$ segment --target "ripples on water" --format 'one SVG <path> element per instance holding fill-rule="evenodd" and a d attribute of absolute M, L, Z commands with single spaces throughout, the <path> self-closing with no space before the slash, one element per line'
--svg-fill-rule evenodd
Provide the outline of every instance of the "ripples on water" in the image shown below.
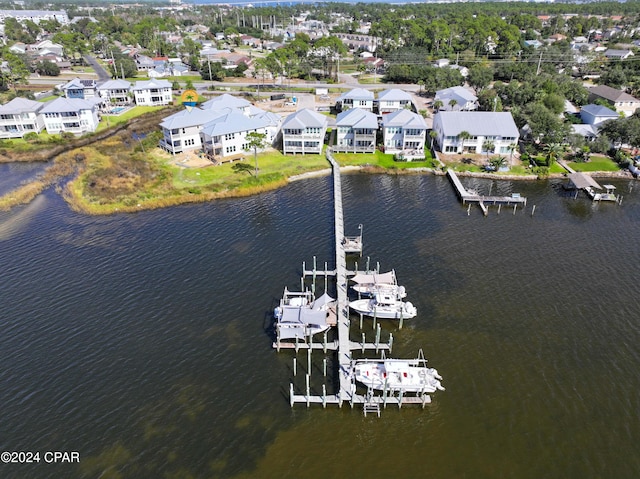
<path fill-rule="evenodd" d="M 298 290 L 301 261 L 333 262 L 332 195 L 329 177 L 297 182 L 279 191 L 245 199 L 111 217 L 86 217 L 70 212 L 58 196 L 49 191 L 0 245 L 3 269 L 0 398 L 3 408 L 0 450 L 79 450 L 81 465 L 0 465 L 2 477 L 105 477 L 117 472 L 123 477 L 295 477 L 576 477 L 637 477 L 640 472 L 638 405 L 638 306 L 635 294 L 637 275 L 638 201 L 626 182 L 615 183 L 626 199 L 621 207 L 567 198 L 556 183 L 534 184 L 474 180 L 467 185 L 484 193 L 509 194 L 517 191 L 530 199 L 525 211 L 492 208 L 488 218 L 459 204 L 448 182 L 442 177 L 346 175 L 343 179 L 346 233 L 355 235 L 359 222 L 364 224 L 365 253 L 384 270 L 394 268 L 420 314 L 400 331 L 385 322 L 384 335 L 394 331 L 394 356 L 414 356 L 421 347 L 442 375 L 448 391 L 435 395 L 428 409 L 386 409 L 380 419 L 364 418 L 360 409 L 288 407 L 292 354 L 271 350 L 270 314 L 285 286 Z M 321 388 L 321 353 L 314 357 L 313 387 Z M 0 228 L 28 209 L 0 215 Z"/>

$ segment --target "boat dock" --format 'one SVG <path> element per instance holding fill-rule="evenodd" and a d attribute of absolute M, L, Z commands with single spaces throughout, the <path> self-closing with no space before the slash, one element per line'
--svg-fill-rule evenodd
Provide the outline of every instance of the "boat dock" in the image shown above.
<path fill-rule="evenodd" d="M 519 205 L 526 206 L 527 200 L 516 193 L 515 193 L 510 196 L 489 196 L 479 195 L 476 193 L 468 191 L 462 184 L 455 172 L 448 168 L 447 174 L 458 196 L 463 204 L 477 203 L 486 217 L 488 214 L 488 205 L 513 205 L 515 210 Z"/>
<path fill-rule="evenodd" d="M 584 190 L 586 194 L 590 197 L 592 201 L 613 201 L 619 204 L 622 202 L 622 197 L 614 193 L 615 189 L 615 186 L 609 184 L 601 186 L 589 175 L 570 170 L 569 178 L 569 182 L 566 189 L 576 189 L 576 198 L 577 196 L 578 190 Z M 603 186 L 605 191 L 596 191 L 603 189 Z M 566 168 L 570 168 L 568 166 L 564 165 Z"/>
<path fill-rule="evenodd" d="M 334 197 L 335 239 L 335 269 L 329 269 L 325 262 L 324 269 L 319 269 L 314 256 L 312 269 L 308 269 L 304 262 L 302 268 L 301 286 L 304 291 L 305 278 L 312 277 L 311 288 L 314 292 L 316 277 L 323 277 L 326 292 L 328 277 L 335 277 L 336 293 L 335 319 L 337 330 L 337 339 L 328 340 L 326 331 L 323 338 L 315 341 L 311 337 L 293 342 L 276 340 L 273 344 L 273 348 L 279 350 L 306 350 L 306 371 L 304 375 L 305 383 L 302 394 L 290 382 L 290 404 L 304 403 L 308 407 L 312 404 L 336 404 L 341 407 L 344 402 L 352 406 L 362 403 L 364 413 L 374 413 L 380 416 L 380 408 L 389 405 L 426 405 L 432 401 L 428 394 L 414 394 L 384 390 L 381 395 L 377 395 L 369 388 L 366 394 L 358 394 L 352 362 L 352 351 L 359 351 L 363 354 L 367 351 L 375 351 L 376 355 L 392 351 L 394 335 L 390 334 L 387 342 L 381 342 L 381 327 L 374 317 L 373 326 L 376 339 L 367 341 L 363 331 L 361 341 L 354 341 L 350 336 L 350 326 L 348 288 L 348 277 L 358 273 L 347 270 L 346 255 L 350 253 L 362 254 L 362 225 L 359 225 L 359 237 L 345 237 L 340 169 L 329 150 L 326 156 L 332 167 Z M 327 395 L 327 358 L 323 358 L 323 375 L 321 389 L 311 385 L 312 355 L 314 351 L 326 353 L 330 351 L 336 353 L 336 374 L 328 382 L 334 392 Z M 297 354 L 293 359 L 293 375 L 297 377 L 298 363 Z M 368 272 L 369 266 L 369 257 L 366 263 Z M 362 318 L 360 324 L 362 330 Z"/>

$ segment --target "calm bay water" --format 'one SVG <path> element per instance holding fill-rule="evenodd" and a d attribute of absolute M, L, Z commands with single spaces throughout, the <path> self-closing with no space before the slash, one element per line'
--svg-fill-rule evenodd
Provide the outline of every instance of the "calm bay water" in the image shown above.
<path fill-rule="evenodd" d="M 383 335 L 394 332 L 394 357 L 414 357 L 420 347 L 443 376 L 446 391 L 436 394 L 427 409 L 388 407 L 379 418 L 363 416 L 360 408 L 289 407 L 288 391 L 293 353 L 271 350 L 270 314 L 285 286 L 298 290 L 301 261 L 334 264 L 331 179 L 309 179 L 257 197 L 110 217 L 87 217 L 71 212 L 52 190 L 25 208 L 0 215 L 1 312 L 0 451 L 80 451 L 81 464 L 0 464 L 0 478 L 104 477 L 143 478 L 397 477 L 470 478 L 637 478 L 640 474 L 639 366 L 640 308 L 637 298 L 640 196 L 627 180 L 614 183 L 625 197 L 622 207 L 566 197 L 557 183 L 520 183 L 465 180 L 466 184 L 486 194 L 519 192 L 530 200 L 526 211 L 492 210 L 488 218 L 459 204 L 447 179 L 438 176 L 343 176 L 346 234 L 356 234 L 358 222 L 364 224 L 365 253 L 384 270 L 394 268 L 420 314 L 399 331 L 390 323 L 383 323 Z M 314 387 L 321 387 L 320 369 L 323 354 L 314 357 Z M 18 168 L 18 173 L 7 172 L 1 187 L 30 174 Z M 364 331 L 373 338 L 370 321 Z"/>

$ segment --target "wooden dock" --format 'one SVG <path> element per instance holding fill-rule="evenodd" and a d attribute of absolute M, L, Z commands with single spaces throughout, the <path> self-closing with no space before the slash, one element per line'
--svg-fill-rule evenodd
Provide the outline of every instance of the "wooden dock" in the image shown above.
<path fill-rule="evenodd" d="M 467 191 L 454 171 L 450 169 L 447 170 L 447 174 L 458 196 L 463 204 L 470 204 L 474 203 L 479 205 L 485 216 L 488 216 L 488 209 L 487 205 L 513 205 L 515 209 L 518 205 L 526 206 L 527 201 L 526 198 L 522 197 L 518 194 L 513 194 L 510 196 L 489 196 L 479 195 L 473 192 Z"/>
<path fill-rule="evenodd" d="M 374 318 L 375 341 L 367 342 L 363 332 L 361 341 L 350 340 L 350 327 L 348 291 L 348 277 L 358 273 L 346 269 L 346 253 L 362 253 L 362 233 L 356 240 L 358 244 L 354 246 L 354 238 L 345 238 L 344 227 L 340 170 L 329 149 L 326 156 L 332 167 L 333 175 L 336 267 L 330 271 L 325 263 L 324 270 L 318 270 L 315 257 L 313 261 L 313 269 L 308 270 L 303 262 L 302 283 L 307 276 L 313 277 L 314 285 L 316 277 L 324 277 L 326 291 L 326 279 L 330 276 L 335 277 L 337 300 L 335 310 L 335 318 L 337 329 L 337 339 L 328 342 L 326 332 L 322 340 L 314 342 L 312 337 L 307 340 L 291 342 L 275 341 L 272 346 L 277 350 L 284 349 L 298 351 L 302 349 L 307 351 L 307 372 L 304 377 L 305 381 L 304 394 L 297 394 L 294 388 L 294 384 L 290 382 L 290 404 L 303 403 L 308 407 L 312 404 L 334 404 L 341 407 L 345 402 L 351 405 L 361 404 L 365 415 L 372 412 L 380 416 L 380 409 L 390 405 L 396 405 L 400 408 L 404 405 L 419 405 L 423 407 L 431 402 L 429 394 L 392 393 L 384 390 L 380 396 L 375 394 L 370 388 L 366 395 L 358 394 L 352 364 L 352 351 L 375 351 L 377 355 L 392 351 L 393 335 L 390 334 L 388 344 L 380 341 L 381 328 Z M 327 385 L 323 384 L 321 394 L 313 394 L 310 382 L 311 361 L 313 350 L 325 352 L 330 351 L 335 352 L 338 365 L 337 371 L 338 387 L 334 394 L 327 394 Z M 323 362 L 323 369 L 326 377 L 327 361 L 326 357 Z M 297 370 L 297 359 L 294 357 L 294 376 Z M 367 258 L 367 271 L 369 268 L 369 258 Z"/>

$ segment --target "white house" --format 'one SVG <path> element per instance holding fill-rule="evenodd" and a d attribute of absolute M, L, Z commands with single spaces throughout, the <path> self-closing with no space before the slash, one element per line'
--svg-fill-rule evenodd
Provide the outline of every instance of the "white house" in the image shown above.
<path fill-rule="evenodd" d="M 415 113 L 408 110 L 400 110 L 383 116 L 382 123 L 384 149 L 385 153 L 401 153 L 407 156 L 424 157 L 424 148 L 426 137 L 427 126 L 423 117 Z"/>
<path fill-rule="evenodd" d="M 32 132 L 40 133 L 44 127 L 44 117 L 40 114 L 40 110 L 44 107 L 43 103 L 23 98 L 17 97 L 7 103 L 0 106 L 0 138 L 21 138 L 24 134 Z"/>
<path fill-rule="evenodd" d="M 608 120 L 617 119 L 620 117 L 617 112 L 609 108 L 595 104 L 590 104 L 582 107 L 580 111 L 580 117 L 583 123 L 596 126 Z"/>
<path fill-rule="evenodd" d="M 373 111 L 374 95 L 371 91 L 361 88 L 355 88 L 341 95 L 336 101 L 337 106 L 339 110 L 346 110 L 350 108 L 358 108 L 370 111 Z"/>
<path fill-rule="evenodd" d="M 136 81 L 133 90 L 134 98 L 136 105 L 143 106 L 155 106 L 168 105 L 173 102 L 172 89 L 171 83 L 167 80 L 152 79 L 147 81 Z"/>
<path fill-rule="evenodd" d="M 204 124 L 211 120 L 216 115 L 209 111 L 203 110 L 197 107 L 186 109 L 165 118 L 160 124 L 163 134 L 163 138 L 160 142 L 160 147 L 173 154 L 181 153 L 185 151 L 198 149 L 202 148 L 200 132 Z"/>
<path fill-rule="evenodd" d="M 223 113 L 210 121 L 203 126 L 201 132 L 202 144 L 204 151 L 222 160 L 241 157 L 248 153 L 249 148 L 248 144 L 247 135 L 252 132 L 256 132 L 264 134 L 268 136 L 267 127 L 269 123 L 262 117 L 247 117 L 237 109 L 228 113 Z"/>
<path fill-rule="evenodd" d="M 468 111 L 477 109 L 477 97 L 466 89 L 460 86 L 456 86 L 436 91 L 434 102 L 440 101 L 443 105 L 438 109 L 446 111 L 457 111 L 464 110 Z"/>
<path fill-rule="evenodd" d="M 65 132 L 80 134 L 95 131 L 99 123 L 98 108 L 99 99 L 94 98 L 92 99 L 66 98 L 60 97 L 45 104 L 40 112 L 44 117 L 44 123 L 48 134 L 55 134 Z"/>
<path fill-rule="evenodd" d="M 376 140 L 376 134 L 378 127 L 378 120 L 376 115 L 371 112 L 357 108 L 352 108 L 337 115 L 336 122 L 336 127 L 337 131 L 335 144 L 333 150 L 338 152 L 371 153 L 375 152 Z"/>
<path fill-rule="evenodd" d="M 599 98 L 606 100 L 618 111 L 622 111 L 627 117 L 632 115 L 640 106 L 640 100 L 637 99 L 624 91 L 615 89 L 605 85 L 598 85 L 589 89 L 589 101 L 592 102 Z"/>
<path fill-rule="evenodd" d="M 443 111 L 434 116 L 433 129 L 437 134 L 437 142 L 442 152 L 447 153 L 483 153 L 504 154 L 511 153 L 513 146 L 517 145 L 519 138 L 519 132 L 510 112 L 477 112 L 457 111 L 449 112 Z M 490 145 L 494 145 L 489 151 L 485 150 Z"/>
<path fill-rule="evenodd" d="M 132 87 L 131 83 L 125 80 L 119 79 L 114 80 L 108 80 L 97 87 L 98 95 L 105 101 L 103 102 L 109 105 L 127 105 L 132 103 L 131 93 Z"/>
<path fill-rule="evenodd" d="M 282 131 L 283 153 L 321 154 L 323 149 L 324 139 L 328 124 L 327 117 L 312 110 L 308 109 L 301 109 L 287 116 L 282 125 Z"/>
<path fill-rule="evenodd" d="M 93 79 L 83 79 L 75 78 L 62 86 L 61 88 L 64 93 L 66 98 L 73 99 L 85 99 L 94 98 L 96 95 L 96 81 Z"/>
<path fill-rule="evenodd" d="M 245 114 L 249 114 L 252 104 L 246 99 L 225 93 L 215 97 L 201 104 L 199 108 L 211 110 L 236 109 L 241 111 Z"/>
<path fill-rule="evenodd" d="M 412 98 L 410 94 L 402 90 L 396 89 L 388 89 L 378 93 L 378 112 L 381 114 L 386 114 L 403 109 L 410 108 L 412 104 Z"/>

